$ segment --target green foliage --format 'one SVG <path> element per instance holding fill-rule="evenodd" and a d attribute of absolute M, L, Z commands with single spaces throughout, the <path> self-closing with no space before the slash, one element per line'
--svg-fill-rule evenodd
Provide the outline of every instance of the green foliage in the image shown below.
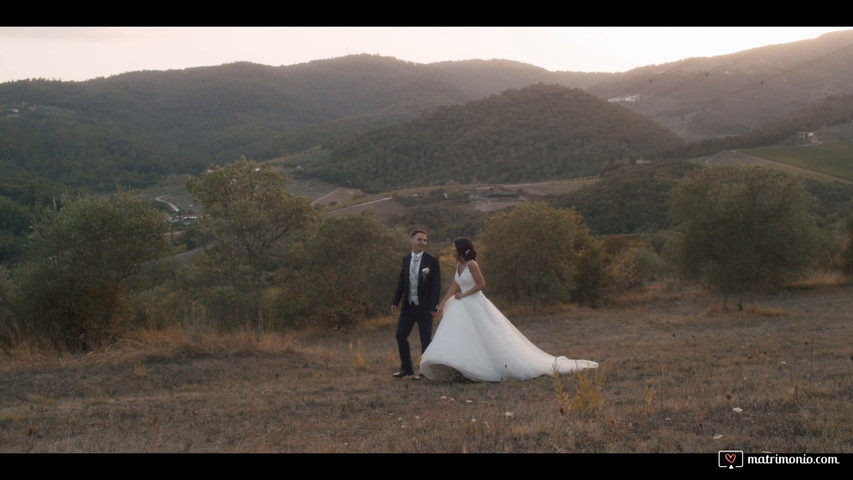
<path fill-rule="evenodd" d="M 804 184 L 807 191 L 817 199 L 812 206 L 812 212 L 820 218 L 823 224 L 831 224 L 842 221 L 853 212 L 853 184 L 841 182 L 830 182 L 817 180 L 809 178 L 804 178 Z"/>
<path fill-rule="evenodd" d="M 642 234 L 620 235 L 609 235 L 597 237 L 603 253 L 604 270 L 606 274 L 606 291 L 608 295 L 617 295 L 638 287 L 651 284 L 673 274 L 672 264 L 659 252 L 663 245 L 662 232 L 654 235 Z"/>
<path fill-rule="evenodd" d="M 438 245 L 442 246 L 448 245 L 458 236 L 466 236 L 474 239 L 482 229 L 486 215 L 479 212 L 473 212 L 469 206 L 436 204 L 425 204 L 419 206 L 411 207 L 402 213 L 391 217 L 387 223 L 394 225 L 413 225 L 417 224 L 429 226 L 429 243 L 433 246 Z"/>
<path fill-rule="evenodd" d="M 575 242 L 575 246 L 578 250 L 577 255 L 577 272 L 575 276 L 575 287 L 571 291 L 571 301 L 579 304 L 597 307 L 604 297 L 605 293 L 611 282 L 606 270 L 606 263 L 601 244 L 598 240 L 590 236 L 583 226 L 578 233 L 580 240 Z"/>
<path fill-rule="evenodd" d="M 483 255 L 481 263 L 487 278 L 487 288 L 496 297 L 513 304 L 525 304 L 537 306 L 570 303 L 579 299 L 585 299 L 594 303 L 602 287 L 600 249 L 595 243 L 579 214 L 572 209 L 554 209 L 541 202 L 522 203 L 510 210 L 497 213 L 488 219 L 478 249 Z"/>
<path fill-rule="evenodd" d="M 851 158 L 853 158 L 853 143 L 848 138 L 843 141 L 825 141 L 818 144 L 805 146 L 777 145 L 745 150 L 744 153 L 788 165 L 831 176 L 848 181 L 853 181 L 853 171 L 850 167 Z"/>
<path fill-rule="evenodd" d="M 0 118 L 0 162 L 33 174 L 92 191 L 109 191 L 119 184 L 142 188 L 152 185 L 167 173 L 194 174 L 210 164 L 222 165 L 243 156 L 269 159 L 323 145 L 330 147 L 351 136 L 418 117 L 423 111 L 480 97 L 517 84 L 506 79 L 486 90 L 481 86 L 471 92 L 462 92 L 450 83 L 426 81 L 430 71 L 395 59 L 364 55 L 286 67 L 272 67 L 242 62 L 220 66 L 156 72 L 135 72 L 83 82 L 29 80 L 0 84 L 0 106 L 13 107 L 17 113 Z"/>
<path fill-rule="evenodd" d="M 652 233 L 669 228 L 668 203 L 671 190 L 678 181 L 700 166 L 695 163 L 684 161 L 652 161 L 651 163 L 627 165 L 607 171 L 598 182 L 566 195 L 555 197 L 548 202 L 556 208 L 573 206 L 583 217 L 594 235 Z"/>
<path fill-rule="evenodd" d="M 4 142 L 2 156 L 4 167 L 19 170 L 36 178 L 64 184 L 73 188 L 83 187 L 88 190 L 103 193 L 112 191 L 119 185 L 126 185 L 137 188 L 149 186 L 176 166 L 170 163 L 174 156 L 165 151 L 167 145 L 150 138 L 137 128 L 118 128 L 107 121 L 85 121 L 79 117 L 79 112 L 67 113 L 53 109 L 37 109 L 30 107 L 22 118 L 0 122 L 0 137 Z"/>
<path fill-rule="evenodd" d="M 640 69 L 622 74 L 552 72 L 511 62 L 459 62 L 419 65 L 374 55 L 356 55 L 290 66 L 274 67 L 241 62 L 219 66 L 157 72 L 134 72 L 82 82 L 64 82 L 39 79 L 0 83 L 0 169 L 92 191 L 109 192 L 118 184 L 144 189 L 170 173 L 193 174 L 210 164 L 224 164 L 241 157 L 268 159 L 320 147 L 330 150 L 355 137 L 435 113 L 399 130 L 399 139 L 378 132 L 338 151 L 337 161 L 321 170 L 324 178 L 371 180 L 389 161 L 395 176 L 387 183 L 395 188 L 411 180 L 397 175 L 415 167 L 431 175 L 446 163 L 468 165 L 447 175 L 491 181 L 576 175 L 576 170 L 599 171 L 610 164 L 649 156 L 649 150 L 665 150 L 674 158 L 690 158 L 732 149 L 779 144 L 798 132 L 851 121 L 850 95 L 835 95 L 747 134 L 686 145 L 647 118 L 692 124 L 696 117 L 707 117 L 709 101 L 725 91 L 739 90 L 729 83 L 740 76 L 718 76 L 711 82 L 689 82 L 684 70 L 655 80 L 652 94 L 623 108 L 607 101 L 648 81 L 649 70 Z M 715 103 L 712 124 L 699 128 L 703 138 L 746 131 L 733 123 L 761 125 L 769 113 L 784 109 L 779 104 L 806 104 L 815 101 L 812 90 L 787 86 L 782 95 L 765 97 L 744 110 L 745 98 L 736 95 L 730 104 Z M 831 90 L 844 92 L 849 76 L 836 63 L 819 81 Z M 346 161 L 352 148 L 353 158 L 378 153 L 382 158 L 370 173 Z M 523 103 L 532 90 L 544 92 L 548 98 L 534 99 L 527 109 Z M 649 111 L 648 102 L 659 102 L 644 119 L 629 110 Z M 800 84 L 815 84 L 810 71 Z M 684 113 L 673 113 L 671 102 L 678 104 Z M 553 95 L 559 88 L 572 93 Z"/>
<path fill-rule="evenodd" d="M 227 171 L 239 163 L 249 170 L 234 172 L 244 180 L 254 165 L 241 158 L 286 157 L 278 162 L 304 176 L 321 175 L 349 186 L 392 190 L 406 185 L 439 185 L 420 197 L 394 197 L 412 208 L 387 222 L 392 225 L 424 224 L 430 228 L 430 245 L 442 247 L 458 235 L 485 239 L 479 247 L 490 288 L 497 298 L 540 304 L 567 301 L 596 305 L 605 291 L 631 288 L 670 273 L 661 253 L 688 245 L 687 228 L 671 233 L 686 243 L 626 243 L 614 248 L 606 242 L 617 234 L 671 234 L 670 200 L 673 187 L 698 166 L 690 161 L 660 161 L 660 148 L 679 159 L 788 141 L 799 131 L 849 124 L 851 96 L 836 96 L 745 135 L 682 146 L 672 133 L 598 96 L 564 86 L 534 84 L 548 78 L 515 65 L 510 72 L 499 63 L 422 66 L 375 56 L 356 56 L 280 69 L 244 63 L 166 72 L 139 72 L 85 82 L 23 81 L 0 85 L 0 104 L 21 111 L 0 118 L 0 262 L 8 266 L 27 260 L 0 289 L 0 341 L 29 333 L 77 348 L 121 330 L 128 290 L 134 292 L 133 318 L 136 325 L 239 328 L 257 316 L 259 325 L 276 328 L 308 320 L 342 328 L 369 314 L 383 312 L 388 284 L 382 269 L 399 261 L 398 245 L 407 245 L 407 231 L 388 230 L 371 217 L 322 219 L 317 230 L 291 231 L 275 241 L 277 225 L 301 224 L 304 218 L 279 217 L 270 212 L 291 211 L 296 217 L 311 216 L 307 201 L 287 194 L 286 180 L 265 169 L 258 183 L 238 181 L 239 188 L 226 186 Z M 69 190 L 112 192 L 116 185 L 146 186 L 171 173 L 197 173 L 211 163 L 213 173 L 193 180 L 200 198 L 209 192 L 202 227 L 184 233 L 186 247 L 206 247 L 191 266 L 148 266 L 144 282 L 137 273 L 120 282 L 103 273 L 100 281 L 80 282 L 77 273 L 88 275 L 88 262 L 62 267 L 68 242 L 40 250 L 36 235 L 26 258 L 23 249 L 35 212 Z M 589 188 L 540 204 L 489 215 L 469 209 L 465 198 L 446 198 L 450 183 L 534 181 L 596 174 L 601 179 Z M 850 186 L 806 179 L 806 190 L 818 199 L 806 209 L 838 234 L 850 212 Z M 748 196 L 739 191 L 715 212 L 730 225 L 748 202 Z M 701 248 L 693 246 L 695 257 L 685 273 L 712 273 Z M 824 248 L 821 254 L 853 270 L 850 242 L 842 253 Z M 55 210 L 40 219 L 41 235 L 62 236 L 46 226 L 60 221 Z M 798 161 L 812 161 L 826 146 L 799 149 Z M 846 147 L 834 144 L 830 164 L 842 167 Z M 733 265 L 752 265 L 757 261 L 748 250 Z M 70 229 L 99 231 L 94 227 L 65 225 Z M 774 242 L 783 243 L 786 233 L 776 233 Z M 591 84 L 589 75 L 571 82 Z M 524 217 L 543 218 L 545 227 Z M 707 131 L 720 132 L 720 125 L 709 125 Z M 565 265 L 552 272 L 554 259 Z M 769 251 L 791 250 L 772 244 Z M 767 216 L 759 228 L 772 227 Z M 516 264 L 520 251 L 528 261 Z M 720 110 L 717 119 L 731 118 Z"/>
<path fill-rule="evenodd" d="M 45 181 L 21 172 L 19 168 L 12 166 L 9 161 L 0 160 L 0 171 L 4 171 L 0 181 L 0 264 L 11 267 L 17 262 L 23 260 L 24 247 L 25 240 L 37 209 L 41 206 L 50 204 L 69 190 L 58 184 Z"/>
<path fill-rule="evenodd" d="M 369 317 L 387 313 L 395 278 L 399 267 L 399 242 L 395 232 L 384 226 L 374 213 L 368 211 L 357 214 L 339 217 L 324 217 L 319 227 L 305 243 L 304 253 L 299 262 L 309 267 L 299 269 L 299 283 L 291 284 L 292 294 L 283 295 L 281 299 L 290 299 L 292 307 L 298 307 L 307 321 L 337 328 L 350 327 Z"/>
<path fill-rule="evenodd" d="M 0 265 L 0 351 L 5 351 L 21 340 L 19 328 L 12 311 L 12 304 L 14 301 L 15 289 L 11 279 L 9 270 Z"/>
<path fill-rule="evenodd" d="M 120 331 L 123 318 L 123 291 L 125 279 L 139 272 L 143 262 L 159 257 L 166 251 L 166 225 L 160 212 L 137 200 L 127 192 L 121 191 L 111 196 L 88 195 L 62 197 L 60 209 L 44 208 L 28 239 L 28 263 L 17 271 L 20 293 L 15 307 L 17 316 L 31 332 L 47 341 L 74 349 L 87 349 L 108 339 Z"/>
<path fill-rule="evenodd" d="M 816 130 L 831 125 L 849 123 L 853 117 L 853 95 L 846 94 L 829 96 L 819 102 L 797 111 L 790 112 L 768 123 L 762 125 L 744 134 L 706 140 L 687 144 L 673 149 L 665 154 L 669 158 L 692 158 L 712 155 L 718 152 L 735 149 L 745 149 L 792 142 L 797 136 L 799 132 Z"/>
<path fill-rule="evenodd" d="M 704 168 L 678 184 L 673 191 L 671 202 L 671 216 L 680 233 L 677 262 L 682 272 L 702 279 L 722 293 L 724 308 L 729 295 L 742 295 L 745 291 L 757 289 L 776 289 L 813 265 L 819 239 L 814 216 L 808 212 L 812 201 L 799 178 L 756 166 L 740 167 L 727 166 Z"/>
<path fill-rule="evenodd" d="M 412 122 L 373 131 L 343 143 L 334 149 L 330 162 L 306 171 L 332 183 L 352 185 L 372 193 L 408 187 L 443 184 L 451 180 L 467 183 L 478 182 L 504 183 L 596 175 L 612 164 L 641 158 L 658 150 L 672 148 L 681 142 L 674 134 L 641 116 L 577 89 L 540 84 L 517 90 L 511 89 L 497 95 L 462 105 L 443 107 Z"/>
<path fill-rule="evenodd" d="M 277 169 L 243 159 L 222 167 L 212 166 L 204 173 L 188 181 L 188 190 L 202 207 L 204 214 L 200 223 L 203 228 L 211 232 L 216 240 L 211 252 L 213 258 L 219 259 L 226 275 L 239 287 L 241 277 L 246 278 L 255 303 L 257 318 L 256 330 L 260 336 L 264 329 L 263 310 L 263 292 L 265 284 L 265 272 L 279 258 L 285 255 L 288 242 L 311 225 L 315 218 L 315 213 L 307 198 L 290 192 L 286 188 L 289 178 Z"/>
<path fill-rule="evenodd" d="M 21 204 L 13 202 L 5 197 L 0 196 L 0 264 L 11 265 L 14 261 L 19 259 L 23 251 L 22 241 L 27 234 L 32 215 L 32 212 Z"/>

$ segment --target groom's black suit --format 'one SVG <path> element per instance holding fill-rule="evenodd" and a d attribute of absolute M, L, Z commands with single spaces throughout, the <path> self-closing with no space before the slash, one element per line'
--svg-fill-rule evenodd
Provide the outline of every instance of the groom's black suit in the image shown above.
<path fill-rule="evenodd" d="M 412 257 L 411 253 L 403 257 L 401 270 L 393 299 L 392 305 L 398 305 L 402 302 L 396 335 L 401 363 L 401 372 L 414 373 L 408 338 L 416 322 L 418 325 L 422 354 L 426 349 L 431 341 L 433 325 L 433 315 L 437 312 L 441 285 L 439 262 L 437 258 L 424 251 L 418 267 L 417 298 L 417 306 L 410 301 L 410 269 Z"/>

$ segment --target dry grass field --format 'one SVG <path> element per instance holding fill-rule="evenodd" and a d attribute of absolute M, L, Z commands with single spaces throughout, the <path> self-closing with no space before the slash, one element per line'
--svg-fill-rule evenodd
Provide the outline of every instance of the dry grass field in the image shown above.
<path fill-rule="evenodd" d="M 684 453 L 707 454 L 730 449 L 753 453 L 853 453 L 853 285 L 792 289 L 780 294 L 748 296 L 743 311 L 721 311 L 721 298 L 696 289 L 650 289 L 597 309 L 570 306 L 545 312 L 505 312 L 534 343 L 550 353 L 598 361 L 600 369 L 570 375 L 494 383 L 414 381 L 389 376 L 398 366 L 392 317 L 380 318 L 349 331 L 308 330 L 258 339 L 251 334 L 223 336 L 181 331 L 140 333 L 109 348 L 79 356 L 49 354 L 22 348 L 0 359 L 0 453 Z M 419 349 L 415 333 L 412 350 Z"/>

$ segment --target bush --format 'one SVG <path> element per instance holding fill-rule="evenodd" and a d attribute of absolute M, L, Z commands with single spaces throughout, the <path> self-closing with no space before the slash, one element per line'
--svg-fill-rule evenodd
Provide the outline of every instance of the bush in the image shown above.
<path fill-rule="evenodd" d="M 513 304 L 528 304 L 536 307 L 563 303 L 586 302 L 593 304 L 600 298 L 604 282 L 600 246 L 595 243 L 583 221 L 582 217 L 572 209 L 554 209 L 541 202 L 522 204 L 509 210 L 499 212 L 488 219 L 478 248 L 483 254 L 481 263 L 486 276 L 487 286 L 493 296 Z"/>

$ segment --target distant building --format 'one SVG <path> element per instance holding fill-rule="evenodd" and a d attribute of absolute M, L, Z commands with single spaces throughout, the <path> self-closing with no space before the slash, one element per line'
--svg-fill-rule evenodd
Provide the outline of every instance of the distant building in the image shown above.
<path fill-rule="evenodd" d="M 797 136 L 798 143 L 820 143 L 817 135 L 812 132 L 800 131 L 802 132 L 798 132 L 798 138 Z"/>
<path fill-rule="evenodd" d="M 170 223 L 175 224 L 190 225 L 195 223 L 198 219 L 199 215 L 197 214 L 176 214 L 171 217 Z"/>

